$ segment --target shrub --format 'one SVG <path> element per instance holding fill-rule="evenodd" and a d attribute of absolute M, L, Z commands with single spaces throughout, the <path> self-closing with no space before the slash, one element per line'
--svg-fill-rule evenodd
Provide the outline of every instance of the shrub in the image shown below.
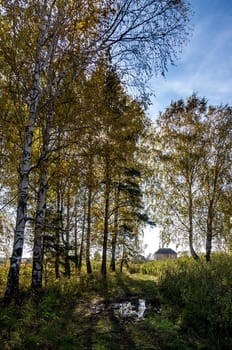
<path fill-rule="evenodd" d="M 227 349 L 231 348 L 232 342 L 230 335 L 232 331 L 232 282 L 231 277 L 232 257 L 223 255 L 214 255 L 210 264 L 203 261 L 176 260 L 173 264 L 163 269 L 159 279 L 159 292 L 164 303 L 169 306 L 171 313 L 171 317 L 175 318 L 180 324 L 182 329 L 186 332 L 192 332 L 211 341 L 211 349 Z"/>

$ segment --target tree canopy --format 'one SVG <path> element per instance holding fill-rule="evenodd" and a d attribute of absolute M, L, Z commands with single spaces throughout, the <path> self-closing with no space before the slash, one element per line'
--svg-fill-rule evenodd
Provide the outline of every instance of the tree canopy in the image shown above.
<path fill-rule="evenodd" d="M 191 15 L 190 7 L 186 1 L 154 0 L 130 1 L 90 1 L 86 0 L 70 1 L 31 0 L 13 1 L 2 0 L 0 7 L 0 95 L 1 109 L 0 124 L 2 128 L 1 134 L 2 194 L 13 206 L 15 214 L 15 224 L 13 246 L 5 298 L 9 298 L 18 291 L 20 264 L 26 239 L 33 241 L 32 288 L 42 287 L 44 249 L 50 247 L 55 263 L 56 273 L 58 277 L 61 258 L 65 261 L 65 270 L 68 275 L 68 257 L 72 251 L 76 257 L 80 243 L 82 253 L 84 248 L 88 260 L 90 240 L 98 243 L 103 232 L 103 251 L 102 272 L 105 273 L 106 259 L 109 239 L 115 239 L 119 232 L 134 232 L 133 239 L 139 231 L 137 224 L 128 224 L 137 217 L 142 206 L 140 176 L 128 176 L 130 168 L 140 173 L 136 157 L 139 139 L 147 126 L 143 100 L 130 96 L 131 84 L 141 91 L 146 80 L 152 72 L 164 74 L 187 39 L 189 30 L 188 25 Z M 131 228 L 123 231 L 123 227 Z"/>
<path fill-rule="evenodd" d="M 180 244 L 188 244 L 193 258 L 199 258 L 196 252 L 204 244 L 207 261 L 210 257 L 213 242 L 216 246 L 222 236 L 230 237 L 231 231 L 226 223 L 228 216 L 228 205 L 231 201 L 231 129 L 232 116 L 230 106 L 207 106 L 206 98 L 200 98 L 194 94 L 185 101 L 180 100 L 171 104 L 160 116 L 157 121 L 157 125 L 151 138 L 153 149 L 154 173 L 153 177 L 154 195 L 154 208 L 156 220 L 161 227 L 163 240 L 167 242 L 173 240 Z"/>

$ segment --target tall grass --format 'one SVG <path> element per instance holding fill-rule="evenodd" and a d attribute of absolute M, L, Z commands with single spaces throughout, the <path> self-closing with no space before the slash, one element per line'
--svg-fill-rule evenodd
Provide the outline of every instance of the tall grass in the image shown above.
<path fill-rule="evenodd" d="M 12 303 L 7 306 L 0 305 L 0 349 L 63 349 L 87 349 L 89 345 L 89 334 L 92 334 L 92 342 L 97 343 L 100 349 L 118 349 L 119 334 L 123 329 L 129 340 L 124 342 L 129 344 L 121 349 L 130 349 L 132 340 L 135 344 L 133 349 L 153 349 L 162 350 L 166 349 L 205 350 L 228 350 L 232 348 L 232 256 L 222 255 L 212 255 L 212 262 L 206 263 L 204 259 L 197 262 L 189 258 L 184 258 L 130 265 L 130 273 L 111 273 L 105 278 L 95 271 L 90 277 L 84 273 L 77 275 L 73 274 L 70 280 L 63 276 L 57 281 L 52 271 L 48 276 L 47 282 L 41 294 L 35 298 L 30 292 L 31 267 L 27 265 L 23 267 L 20 279 L 20 288 L 23 292 L 22 304 Z M 137 295 L 149 301 L 156 296 L 162 305 L 162 313 L 149 316 L 144 322 L 134 324 L 129 326 L 118 324 L 112 319 L 112 315 L 105 313 L 94 317 L 88 314 L 88 306 L 98 301 L 110 302 L 119 297 Z M 7 277 L 8 268 L 0 267 L 1 297 L 3 294 Z M 103 329 L 109 321 L 115 332 L 108 330 L 107 337 Z"/>
<path fill-rule="evenodd" d="M 232 340 L 231 336 L 232 332 L 232 256 L 219 254 L 214 254 L 210 263 L 205 262 L 205 260 L 197 261 L 187 258 L 181 258 L 176 260 L 160 262 L 152 262 L 140 267 L 142 273 L 149 273 L 156 277 L 161 301 L 167 310 L 167 315 L 177 324 L 179 324 L 183 332 L 187 334 L 206 339 L 206 348 L 217 349 L 232 349 Z M 211 345 L 207 346 L 208 341 Z"/>

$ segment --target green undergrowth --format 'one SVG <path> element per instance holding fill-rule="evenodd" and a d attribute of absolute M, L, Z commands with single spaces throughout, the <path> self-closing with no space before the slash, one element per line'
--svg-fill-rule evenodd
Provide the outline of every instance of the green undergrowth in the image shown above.
<path fill-rule="evenodd" d="M 166 316 L 175 324 L 179 326 L 182 333 L 189 337 L 192 348 L 207 349 L 232 349 L 232 256 L 223 254 L 214 254 L 211 261 L 207 263 L 204 259 L 196 261 L 190 258 L 184 258 L 160 262 L 153 262 L 141 265 L 139 271 L 146 274 L 154 277 L 157 283 L 160 298 L 161 302 L 164 306 Z"/>
<path fill-rule="evenodd" d="M 138 297 L 150 300 L 157 296 L 155 283 L 147 276 L 134 277 L 129 274 L 109 274 L 106 278 L 96 274 L 91 276 L 84 275 L 70 279 L 62 278 L 58 280 L 49 281 L 46 288 L 37 295 L 32 295 L 28 289 L 22 292 L 17 302 L 13 302 L 9 305 L 1 305 L 1 317 L 0 326 L 1 330 L 0 349 L 33 349 L 44 350 L 52 349 L 56 350 L 75 349 L 132 349 L 140 349 L 141 339 L 135 337 L 143 321 L 137 324 L 120 322 L 107 307 L 108 303 L 128 298 Z M 91 313 L 92 307 L 103 302 L 106 307 L 100 314 Z M 153 348 L 153 338 L 145 340 Z M 161 349 L 159 346 L 154 349 Z"/>
<path fill-rule="evenodd" d="M 208 264 L 203 261 L 196 262 L 186 258 L 162 262 L 153 262 L 139 265 L 131 272 L 108 274 L 107 279 L 96 272 L 90 276 L 84 275 L 74 276 L 69 279 L 63 277 L 57 280 L 51 275 L 42 291 L 35 296 L 29 290 L 30 272 L 30 266 L 26 267 L 21 280 L 21 291 L 18 300 L 6 305 L 0 304 L 0 349 L 5 350 L 37 349 L 42 350 L 70 350 L 74 349 L 109 350 L 131 349 L 138 350 L 192 350 L 228 350 L 232 348 L 232 281 L 231 277 L 232 265 L 232 260 L 230 256 L 218 255 L 213 257 L 212 261 Z M 147 303 L 154 302 L 161 303 L 162 311 L 151 313 L 141 321 L 132 322 L 119 320 L 108 307 L 109 303 L 132 297 L 145 298 Z M 100 313 L 91 312 L 95 306 L 102 303 L 107 306 Z M 6 283 L 6 270 L 1 266 L 0 273 L 0 281 Z"/>

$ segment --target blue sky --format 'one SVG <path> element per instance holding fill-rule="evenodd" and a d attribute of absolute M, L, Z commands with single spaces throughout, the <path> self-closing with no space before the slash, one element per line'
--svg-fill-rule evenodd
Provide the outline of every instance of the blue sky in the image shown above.
<path fill-rule="evenodd" d="M 152 89 L 155 90 L 156 97 L 152 98 L 153 105 L 149 108 L 149 115 L 153 120 L 157 117 L 159 111 L 163 111 L 169 106 L 171 102 L 181 98 L 185 99 L 194 92 L 201 97 L 205 97 L 211 105 L 227 104 L 232 105 L 232 0 L 191 0 L 190 3 L 195 13 L 191 22 L 193 29 L 191 36 L 187 45 L 184 47 L 181 55 L 175 66 L 170 66 L 165 79 L 162 77 L 152 79 L 151 84 Z M 150 229 L 145 230 L 144 243 L 148 246 L 145 251 L 146 255 L 151 252 L 154 253 L 159 247 L 159 232 L 158 228 Z"/>
<path fill-rule="evenodd" d="M 153 104 L 149 110 L 149 114 L 152 119 L 155 119 L 159 111 L 163 111 L 169 106 L 171 101 L 190 96 L 193 92 L 197 93 L 200 97 L 206 97 L 208 103 L 213 105 L 226 104 L 232 105 L 232 0 L 191 0 L 190 3 L 194 12 L 191 22 L 193 29 L 188 43 L 183 49 L 175 66 L 170 66 L 165 78 L 162 77 L 158 78 L 154 77 L 151 81 L 151 87 L 155 92 L 155 97 L 151 99 Z"/>

